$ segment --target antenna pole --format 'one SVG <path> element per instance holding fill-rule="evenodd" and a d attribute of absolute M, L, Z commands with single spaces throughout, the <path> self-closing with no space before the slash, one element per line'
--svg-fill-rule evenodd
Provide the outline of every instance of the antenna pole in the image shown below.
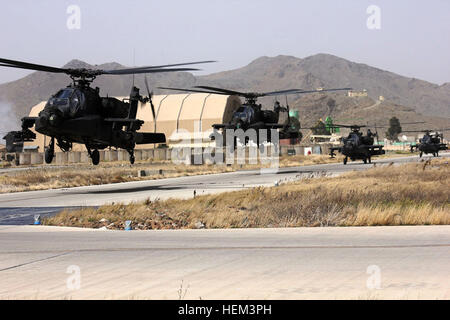
<path fill-rule="evenodd" d="M 137 66 L 135 64 L 135 48 L 133 48 L 133 67 Z M 135 82 L 135 75 L 133 72 L 132 79 L 132 84 L 134 88 Z"/>

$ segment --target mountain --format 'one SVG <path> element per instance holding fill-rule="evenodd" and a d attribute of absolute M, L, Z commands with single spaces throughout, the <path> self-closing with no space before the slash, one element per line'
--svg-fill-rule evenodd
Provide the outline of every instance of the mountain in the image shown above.
<path fill-rule="evenodd" d="M 313 89 L 319 87 L 351 87 L 357 90 L 367 89 L 369 97 L 355 98 L 348 97 L 343 93 L 317 94 L 289 97 L 290 108 L 300 110 L 301 119 L 308 125 L 315 122 L 318 118 L 330 115 L 337 119 L 375 121 L 385 124 L 388 118 L 396 114 L 402 121 L 410 121 L 426 120 L 431 126 L 448 127 L 450 119 L 450 83 L 446 83 L 441 86 L 421 80 L 405 77 L 364 64 L 352 62 L 329 54 L 318 54 L 302 59 L 290 56 L 260 57 L 243 68 L 196 77 L 189 73 L 164 73 L 148 75 L 151 87 L 166 86 L 188 88 L 194 85 L 213 85 L 231 89 L 246 91 L 269 91 L 293 88 Z M 14 111 L 17 119 L 29 113 L 30 108 L 40 101 L 47 99 L 59 89 L 69 84 L 70 80 L 68 76 L 41 72 L 36 72 L 18 80 L 0 85 L 0 106 L 10 105 Z M 121 96 L 128 95 L 132 82 L 132 76 L 99 76 L 92 84 L 99 87 L 102 95 Z M 122 68 L 121 64 L 111 63 L 94 66 L 78 60 L 73 60 L 63 67 L 78 67 L 108 69 Z M 142 75 L 136 75 L 135 84 L 141 89 L 145 88 Z M 260 99 L 265 108 L 270 108 L 273 102 L 273 98 Z M 331 110 L 328 104 L 329 99 L 335 100 L 335 105 Z M 379 96 L 384 96 L 385 101 L 377 102 Z M 156 94 L 169 91 L 154 90 Z"/>
<path fill-rule="evenodd" d="M 198 79 L 211 83 L 228 87 L 232 89 L 259 90 L 259 91 L 285 89 L 292 87 L 298 87 L 306 89 L 321 87 L 351 87 L 357 90 L 366 89 L 370 97 L 376 99 L 380 96 L 384 96 L 386 100 L 396 104 L 411 107 L 419 113 L 431 116 L 450 117 L 450 84 L 446 83 L 441 86 L 421 80 L 405 77 L 364 64 L 352 62 L 329 54 L 318 54 L 302 59 L 290 56 L 262 57 L 255 60 L 245 67 L 201 77 Z"/>

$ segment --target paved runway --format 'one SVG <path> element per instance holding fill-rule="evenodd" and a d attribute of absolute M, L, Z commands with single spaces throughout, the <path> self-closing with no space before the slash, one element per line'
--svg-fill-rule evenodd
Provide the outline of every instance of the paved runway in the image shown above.
<path fill-rule="evenodd" d="M 363 170 L 373 167 L 374 163 L 365 165 L 361 162 L 353 162 L 346 165 L 340 164 L 334 164 L 316 165 L 282 168 L 276 173 L 258 170 L 242 171 L 227 173 L 163 179 L 82 187 L 4 194 L 0 194 L 0 224 L 29 224 L 33 222 L 33 217 L 37 209 L 42 216 L 56 213 L 63 207 L 98 206 L 106 203 L 139 201 L 147 199 L 188 198 L 192 197 L 195 189 L 198 195 L 238 190 L 249 187 L 274 185 L 275 181 L 295 180 L 303 178 L 325 174 L 330 175 L 335 175 L 354 170 Z M 402 163 L 420 160 L 416 155 L 402 158 L 383 159 L 374 161 L 378 165 L 390 163 Z M 448 153 L 441 156 L 449 156 Z"/>
<path fill-rule="evenodd" d="M 357 227 L 347 228 L 238 229 L 218 230 L 109 231 L 36 226 L 0 226 L 0 298 L 91 299 L 180 299 L 221 299 L 350 299 L 450 299 L 450 226 Z"/>

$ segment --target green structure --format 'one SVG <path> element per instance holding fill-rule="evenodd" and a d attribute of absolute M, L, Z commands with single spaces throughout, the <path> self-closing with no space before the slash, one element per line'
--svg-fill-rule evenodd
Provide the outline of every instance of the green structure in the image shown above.
<path fill-rule="evenodd" d="M 325 125 L 327 130 L 330 134 L 334 133 L 338 133 L 340 132 L 340 128 L 333 127 L 333 122 L 331 117 L 329 115 L 325 120 Z"/>
<path fill-rule="evenodd" d="M 294 118 L 299 119 L 299 111 L 297 110 L 290 110 L 289 113 L 289 117 L 293 117 Z"/>

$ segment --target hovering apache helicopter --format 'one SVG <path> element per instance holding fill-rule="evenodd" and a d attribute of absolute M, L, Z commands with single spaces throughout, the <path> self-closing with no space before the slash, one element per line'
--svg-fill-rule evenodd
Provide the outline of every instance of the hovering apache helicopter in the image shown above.
<path fill-rule="evenodd" d="M 25 141 L 33 141 L 37 136 L 30 130 L 34 125 L 37 132 L 51 137 L 50 143 L 45 149 L 45 163 L 51 163 L 55 153 L 55 139 L 58 146 L 65 152 L 71 150 L 73 143 L 80 143 L 85 145 L 93 164 L 97 165 L 100 159 L 98 149 L 104 149 L 108 147 L 122 148 L 128 151 L 131 164 L 135 162 L 134 149 L 136 144 L 149 144 L 165 142 L 165 135 L 161 133 L 137 132 L 144 122 L 136 118 L 138 102 L 150 102 L 154 120 L 155 112 L 147 79 L 145 79 L 148 96 L 142 98 L 137 87 L 132 87 L 129 99 L 120 100 L 115 98 L 100 96 L 98 87 L 94 88 L 90 87 L 91 82 L 99 75 L 120 75 L 188 71 L 194 71 L 200 69 L 188 68 L 171 68 L 171 67 L 212 62 L 214 61 L 204 61 L 113 70 L 108 70 L 77 68 L 59 68 L 0 58 L 0 66 L 66 74 L 72 79 L 73 83 L 57 92 L 49 99 L 44 108 L 37 117 L 22 117 L 22 130 L 9 132 L 4 138 L 7 142 L 7 148 L 13 149 Z"/>
<path fill-rule="evenodd" d="M 195 86 L 194 89 L 182 89 L 178 88 L 158 87 L 162 89 L 191 92 L 227 95 L 234 95 L 245 98 L 245 102 L 233 114 L 230 122 L 221 124 L 213 124 L 212 127 L 217 130 L 220 129 L 224 130 L 229 129 L 241 129 L 245 131 L 249 129 L 255 129 L 258 135 L 257 142 L 259 145 L 259 129 L 280 129 L 280 139 L 294 138 L 298 138 L 301 134 L 298 129 L 299 123 L 289 117 L 289 107 L 286 100 L 286 107 L 282 107 L 278 101 L 275 102 L 273 110 L 263 110 L 261 104 L 255 103 L 259 97 L 295 94 L 302 94 L 332 91 L 347 90 L 351 90 L 351 88 L 325 89 L 310 90 L 296 89 L 292 89 L 260 93 L 254 92 L 244 92 L 208 86 Z M 279 124 L 280 112 L 287 112 L 287 121 L 283 124 Z M 271 141 L 269 133 L 266 140 Z"/>
<path fill-rule="evenodd" d="M 438 157 L 440 150 L 447 150 L 447 144 L 441 142 L 443 138 L 443 133 L 439 133 L 438 131 L 430 130 L 422 130 L 416 131 L 412 130 L 410 131 L 401 131 L 404 132 L 424 132 L 423 138 L 419 139 L 419 143 L 410 146 L 410 151 L 413 152 L 419 150 L 420 152 L 419 157 L 423 157 L 423 153 L 427 154 L 431 153 L 433 156 Z M 449 130 L 450 129 L 445 129 L 441 131 Z M 431 133 L 434 131 L 433 135 Z"/>
<path fill-rule="evenodd" d="M 336 125 L 336 124 L 331 127 L 333 128 L 350 128 L 351 132 L 349 133 L 348 137 L 343 139 L 343 146 L 330 148 L 330 155 L 332 158 L 335 157 L 334 151 L 337 151 L 343 154 L 345 157 L 343 161 L 344 165 L 347 164 L 349 157 L 353 162 L 357 159 L 362 159 L 365 164 L 368 162 L 371 163 L 372 156 L 381 155 L 386 153 L 383 149 L 383 146 L 379 145 L 374 145 L 374 137 L 379 135 L 377 133 L 372 133 L 370 129 L 367 130 L 367 135 L 363 135 L 359 130 L 367 125 Z"/>

